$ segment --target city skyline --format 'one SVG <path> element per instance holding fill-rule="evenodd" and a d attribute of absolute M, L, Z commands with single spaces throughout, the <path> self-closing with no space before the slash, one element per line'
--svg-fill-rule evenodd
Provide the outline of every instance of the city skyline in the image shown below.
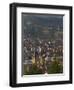
<path fill-rule="evenodd" d="M 63 15 L 55 15 L 47 14 L 49 15 L 41 14 L 28 14 L 22 13 L 22 52 L 23 56 L 22 54 L 23 60 L 22 59 L 23 64 L 22 62 L 23 65 L 22 70 L 23 75 L 27 75 L 44 74 L 50 74 L 63 73 Z"/>

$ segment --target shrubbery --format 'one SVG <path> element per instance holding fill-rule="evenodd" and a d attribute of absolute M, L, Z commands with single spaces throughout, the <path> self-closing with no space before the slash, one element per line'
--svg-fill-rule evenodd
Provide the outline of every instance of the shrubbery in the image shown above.
<path fill-rule="evenodd" d="M 51 74 L 59 73 L 63 73 L 63 68 L 62 64 L 59 64 L 59 60 L 56 58 L 54 58 L 54 61 L 49 65 L 48 66 L 48 73 Z"/>
<path fill-rule="evenodd" d="M 38 68 L 34 63 L 31 68 L 30 67 L 28 72 L 27 69 L 24 73 L 27 75 L 40 74 L 42 74 L 42 70 Z"/>
<path fill-rule="evenodd" d="M 60 60 L 56 57 L 55 56 L 52 62 L 51 60 L 51 63 L 46 65 L 47 67 L 47 72 L 48 74 L 52 74 L 63 73 L 63 66 L 60 62 Z M 43 73 L 45 72 L 43 68 L 44 68 L 43 66 L 41 70 L 39 67 L 38 68 L 36 64 L 31 64 L 33 65 L 27 65 L 25 66 L 24 64 L 24 74 L 27 75 L 41 74 L 45 74 Z"/>

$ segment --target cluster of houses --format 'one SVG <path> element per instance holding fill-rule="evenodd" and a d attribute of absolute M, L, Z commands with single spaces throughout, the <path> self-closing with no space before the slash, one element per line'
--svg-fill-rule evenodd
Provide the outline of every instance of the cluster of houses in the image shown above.
<path fill-rule="evenodd" d="M 63 40 L 62 39 L 58 39 L 54 41 L 44 40 L 42 40 L 38 39 L 34 40 L 31 38 L 27 38 L 25 39 L 24 40 L 24 48 L 23 46 L 24 53 L 23 64 L 28 66 L 28 69 L 26 70 L 30 70 L 29 69 L 33 64 L 37 65 L 38 68 L 44 69 L 44 72 L 48 71 L 47 70 L 47 64 L 50 65 L 52 61 L 53 62 L 54 61 L 54 57 L 57 57 L 58 61 L 59 59 L 59 64 L 62 64 L 63 62 Z"/>

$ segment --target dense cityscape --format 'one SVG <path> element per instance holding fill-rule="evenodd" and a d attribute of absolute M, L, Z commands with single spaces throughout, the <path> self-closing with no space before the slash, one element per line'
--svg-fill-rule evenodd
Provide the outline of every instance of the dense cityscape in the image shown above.
<path fill-rule="evenodd" d="M 23 55 L 23 68 L 22 66 L 23 71 L 23 75 L 27 75 L 44 74 L 50 74 L 63 73 L 63 20 L 62 22 L 63 18 L 62 16 L 57 16 L 51 15 L 43 17 L 40 15 L 41 16 L 33 15 L 24 15 L 23 13 L 23 34 L 24 32 L 23 37 L 23 51 L 22 49 Z"/>

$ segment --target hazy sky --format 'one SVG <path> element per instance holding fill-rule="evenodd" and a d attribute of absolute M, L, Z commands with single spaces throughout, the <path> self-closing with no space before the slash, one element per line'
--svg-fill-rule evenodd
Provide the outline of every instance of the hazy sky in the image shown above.
<path fill-rule="evenodd" d="M 40 14 L 42 15 L 38 14 L 27 14 L 23 13 L 22 16 L 24 17 L 22 17 L 24 21 L 25 24 L 30 24 L 35 23 L 41 25 L 45 26 L 43 25 L 48 26 L 59 27 L 57 26 L 62 27 L 63 27 L 63 15 L 56 15 L 48 14 L 49 15 Z"/>

